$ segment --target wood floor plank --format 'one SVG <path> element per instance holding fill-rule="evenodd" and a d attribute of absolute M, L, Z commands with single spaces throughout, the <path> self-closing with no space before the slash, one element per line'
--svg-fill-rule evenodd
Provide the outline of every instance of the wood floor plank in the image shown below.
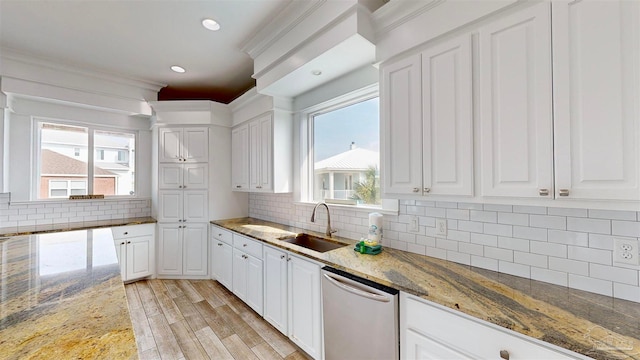
<path fill-rule="evenodd" d="M 151 329 L 158 348 L 158 352 L 163 360 L 168 360 L 178 359 L 184 356 L 177 341 L 177 340 L 163 314 L 161 313 L 148 318 Z"/>
<path fill-rule="evenodd" d="M 182 291 L 177 285 L 177 280 L 162 280 L 162 281 L 166 288 L 171 298 L 176 298 L 184 295 Z"/>
<path fill-rule="evenodd" d="M 286 357 L 285 360 L 313 360 L 303 352 L 299 350 L 295 352 Z"/>
<path fill-rule="evenodd" d="M 208 280 L 191 280 L 190 283 L 202 296 L 211 306 L 215 308 L 224 305 L 225 303 L 218 295 L 214 289 L 212 285 L 212 281 Z"/>
<path fill-rule="evenodd" d="M 154 293 L 157 301 L 168 323 L 172 324 L 179 321 L 184 320 L 184 318 L 181 313 L 177 306 L 173 300 L 169 295 L 169 293 L 161 280 L 150 280 L 149 282 L 150 286 Z"/>
<path fill-rule="evenodd" d="M 260 360 L 281 360 L 284 358 L 277 353 L 268 343 L 262 342 L 251 349 L 256 355 Z"/>
<path fill-rule="evenodd" d="M 235 359 L 252 360 L 258 360 L 258 359 L 253 352 L 243 341 L 238 335 L 239 334 L 234 334 L 222 340 L 223 343 Z"/>
<path fill-rule="evenodd" d="M 233 356 L 229 352 L 222 342 L 216 335 L 210 327 L 206 327 L 195 332 L 196 336 L 211 359 L 222 360 L 234 360 Z"/>
<path fill-rule="evenodd" d="M 209 326 L 208 324 L 192 303 L 185 295 L 173 299 L 179 310 L 193 332 Z"/>
<path fill-rule="evenodd" d="M 142 360 L 161 360 L 161 358 L 158 352 L 157 348 L 153 348 L 139 353 L 139 359 Z"/>
<path fill-rule="evenodd" d="M 194 306 L 200 313 L 219 339 L 223 339 L 234 334 L 234 330 L 226 321 L 218 311 L 205 301 L 200 301 L 202 302 L 195 303 Z"/>
<path fill-rule="evenodd" d="M 189 280 L 186 280 L 182 279 L 177 281 L 177 285 L 187 297 L 191 302 L 199 302 L 203 300 L 204 300 L 203 296 L 193 287 Z"/>
<path fill-rule="evenodd" d="M 128 300 L 128 304 L 130 309 L 143 309 L 143 306 L 137 289 L 135 283 L 130 283 L 132 284 L 126 284 L 125 287 L 126 296 Z"/>
<path fill-rule="evenodd" d="M 145 352 L 150 349 L 154 349 L 157 346 L 144 309 L 142 307 L 138 308 L 130 308 L 130 314 L 131 318 L 134 325 L 134 332 L 139 353 Z"/>
<path fill-rule="evenodd" d="M 252 314 L 246 314 L 242 316 L 245 321 L 283 358 L 291 354 L 297 350 L 296 346 L 292 344 L 292 342 L 278 330 L 254 313 Z"/>
<path fill-rule="evenodd" d="M 143 280 L 135 283 L 139 296 L 147 317 L 151 317 L 162 313 L 156 299 L 155 295 L 151 289 L 147 280 Z"/>
<path fill-rule="evenodd" d="M 185 320 L 182 320 L 169 325 L 176 338 L 177 341 L 186 359 L 195 360 L 204 360 L 209 358 L 199 341 Z"/>
<path fill-rule="evenodd" d="M 263 340 L 257 332 L 252 328 L 237 314 L 228 306 L 226 305 L 215 309 L 215 311 L 219 312 L 222 316 L 225 321 L 242 340 L 248 347 L 252 347 L 258 344 L 263 341 Z"/>

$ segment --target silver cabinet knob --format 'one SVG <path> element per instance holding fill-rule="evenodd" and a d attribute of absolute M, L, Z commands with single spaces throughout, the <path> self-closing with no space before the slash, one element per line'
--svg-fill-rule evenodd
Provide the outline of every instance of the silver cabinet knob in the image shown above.
<path fill-rule="evenodd" d="M 183 222 L 187 222 L 187 219 L 182 219 Z"/>
<path fill-rule="evenodd" d="M 242 188 L 242 186 L 240 185 L 236 185 L 236 188 Z"/>
<path fill-rule="evenodd" d="M 549 189 L 539 189 L 539 195 L 542 196 L 548 196 L 549 194 Z"/>
<path fill-rule="evenodd" d="M 124 245 L 125 243 L 126 242 L 121 242 L 121 245 Z"/>
<path fill-rule="evenodd" d="M 570 196 L 569 195 L 569 189 L 559 189 L 558 195 L 564 197 Z"/>
<path fill-rule="evenodd" d="M 244 245 L 243 243 L 243 247 L 246 247 L 247 246 L 246 242 Z"/>
<path fill-rule="evenodd" d="M 412 191 L 415 193 L 419 192 L 419 188 L 415 187 L 415 189 L 414 187 Z"/>
<path fill-rule="evenodd" d="M 218 246 L 223 246 L 223 244 L 221 243 L 217 243 Z"/>
<path fill-rule="evenodd" d="M 499 354 L 501 358 L 505 360 L 509 360 L 510 356 L 509 352 L 506 350 L 500 350 Z"/>
<path fill-rule="evenodd" d="M 124 235 L 128 235 L 128 232 L 124 232 Z"/>
<path fill-rule="evenodd" d="M 180 219 L 177 221 L 181 222 L 184 220 Z"/>
<path fill-rule="evenodd" d="M 426 193 L 430 193 L 431 189 L 430 188 L 426 188 L 426 187 L 422 190 Z"/>
<path fill-rule="evenodd" d="M 128 241 L 127 244 L 130 244 L 131 242 L 132 241 Z"/>
<path fill-rule="evenodd" d="M 282 256 L 279 258 L 284 259 L 287 257 L 285 255 L 280 255 Z"/>

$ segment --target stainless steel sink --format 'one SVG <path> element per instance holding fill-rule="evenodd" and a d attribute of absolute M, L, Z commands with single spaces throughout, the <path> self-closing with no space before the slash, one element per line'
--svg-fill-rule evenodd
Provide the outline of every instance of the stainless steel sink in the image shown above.
<path fill-rule="evenodd" d="M 301 233 L 293 236 L 288 236 L 279 238 L 279 240 L 306 248 L 312 250 L 319 252 L 325 252 L 346 246 L 347 244 L 335 242 L 330 240 L 305 233 Z"/>

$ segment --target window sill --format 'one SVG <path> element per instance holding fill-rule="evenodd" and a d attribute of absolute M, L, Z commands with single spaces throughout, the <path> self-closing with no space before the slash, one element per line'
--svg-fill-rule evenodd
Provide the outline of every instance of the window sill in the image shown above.
<path fill-rule="evenodd" d="M 399 215 L 399 201 L 395 199 L 387 199 L 383 201 L 383 206 L 369 206 L 359 205 L 359 206 L 328 203 L 327 204 L 330 208 L 334 208 L 338 209 L 349 210 L 362 213 L 367 213 L 376 212 L 380 213 L 384 215 Z M 294 202 L 295 205 L 301 205 L 311 207 L 315 206 L 318 203 L 314 202 L 298 201 L 300 202 Z"/>

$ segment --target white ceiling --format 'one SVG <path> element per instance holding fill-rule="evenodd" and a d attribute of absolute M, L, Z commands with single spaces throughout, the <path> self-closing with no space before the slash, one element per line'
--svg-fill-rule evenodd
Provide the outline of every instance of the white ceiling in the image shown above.
<path fill-rule="evenodd" d="M 29 56 L 120 76 L 169 86 L 160 92 L 159 99 L 207 99 L 227 103 L 255 85 L 252 59 L 241 50 L 242 45 L 264 26 L 292 0 L 78 0 L 0 0 L 0 46 Z M 222 25 L 218 32 L 207 31 L 200 23 L 205 18 L 213 18 Z M 177 74 L 170 70 L 170 65 L 180 65 L 188 71 L 183 74 Z"/>

